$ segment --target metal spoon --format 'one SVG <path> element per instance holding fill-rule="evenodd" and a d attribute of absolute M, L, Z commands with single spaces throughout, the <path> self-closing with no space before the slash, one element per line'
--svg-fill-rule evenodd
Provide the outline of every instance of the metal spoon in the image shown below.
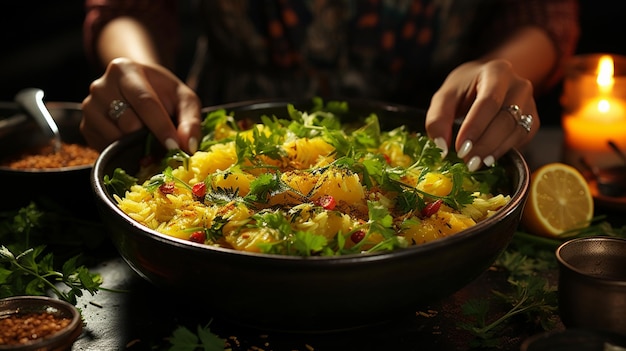
<path fill-rule="evenodd" d="M 625 166 L 626 166 L 626 153 L 622 152 L 622 150 L 620 150 L 616 143 L 609 139 L 608 144 L 613 150 L 622 160 Z"/>
<path fill-rule="evenodd" d="M 591 174 L 596 181 L 598 192 L 604 196 L 613 197 L 620 197 L 626 194 L 626 166 L 617 166 L 606 168 L 596 169 L 598 168 L 591 166 L 583 157 L 579 161 Z"/>
<path fill-rule="evenodd" d="M 33 117 L 40 127 L 42 131 L 52 139 L 54 153 L 60 151 L 61 147 L 61 138 L 58 127 L 56 123 L 43 102 L 44 93 L 41 89 L 33 88 L 28 88 L 20 91 L 15 95 L 15 100 L 27 113 Z"/>
<path fill-rule="evenodd" d="M 626 166 L 613 166 L 615 167 L 604 168 L 599 170 L 598 179 L 598 184 L 600 193 L 601 191 L 605 196 L 619 197 L 626 195 Z"/>

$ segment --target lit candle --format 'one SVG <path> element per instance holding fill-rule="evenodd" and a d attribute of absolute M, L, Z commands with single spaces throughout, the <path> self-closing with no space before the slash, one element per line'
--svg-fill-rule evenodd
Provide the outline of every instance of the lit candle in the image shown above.
<path fill-rule="evenodd" d="M 564 131 L 565 153 L 566 162 L 578 165 L 582 157 L 588 164 L 601 168 L 615 165 L 621 162 L 620 157 L 609 146 L 608 142 L 612 141 L 626 151 L 626 101 L 620 97 L 626 92 L 626 82 L 624 78 L 616 79 L 614 73 L 614 62 L 611 56 L 605 55 L 599 58 L 594 81 L 590 81 L 588 76 L 578 80 L 578 84 L 585 84 L 576 90 L 580 92 L 577 96 L 581 101 L 572 104 L 575 108 L 569 110 L 565 109 L 562 123 Z"/>

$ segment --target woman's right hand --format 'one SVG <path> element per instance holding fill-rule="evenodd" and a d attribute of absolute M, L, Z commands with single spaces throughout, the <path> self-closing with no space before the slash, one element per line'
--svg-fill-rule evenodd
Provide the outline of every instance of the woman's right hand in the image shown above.
<path fill-rule="evenodd" d="M 163 145 L 169 149 L 180 148 L 191 154 L 197 150 L 200 133 L 200 116 L 201 102 L 193 90 L 187 86 L 170 71 L 161 66 L 141 64 L 126 58 L 116 58 L 109 63 L 104 74 L 90 85 L 90 94 L 84 100 L 82 104 L 83 117 L 80 128 L 83 135 L 91 147 L 101 150 L 124 135 L 147 127 Z M 116 113 L 111 112 L 115 101 L 121 101 L 121 109 Z"/>

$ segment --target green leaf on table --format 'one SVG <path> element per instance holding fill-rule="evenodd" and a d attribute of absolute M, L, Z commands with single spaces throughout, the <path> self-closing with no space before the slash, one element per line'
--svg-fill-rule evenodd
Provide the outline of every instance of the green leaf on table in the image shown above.
<path fill-rule="evenodd" d="M 180 326 L 174 331 L 169 339 L 171 346 L 168 350 L 173 351 L 193 351 L 197 350 L 210 351 L 223 351 L 226 345 L 225 341 L 210 331 L 209 327 L 210 323 L 203 327 L 199 325 L 197 328 L 197 333 L 195 334 L 187 328 L 183 326 Z"/>
<path fill-rule="evenodd" d="M 59 298 L 72 304 L 76 304 L 76 296 L 82 296 L 82 290 L 88 290 L 93 296 L 99 288 L 102 280 L 101 275 L 90 273 L 85 266 L 76 266 L 76 257 L 69 260 L 64 265 L 62 271 L 55 270 L 53 261 L 54 257 L 53 253 L 43 254 L 45 246 L 40 246 L 29 249 L 17 255 L 3 245 L 0 249 L 0 264 L 3 269 L 2 278 L 2 287 L 0 291 L 0 297 L 6 297 L 18 295 L 27 295 L 44 296 L 50 290 Z M 57 283 L 62 283 L 67 290 L 57 287 Z"/>

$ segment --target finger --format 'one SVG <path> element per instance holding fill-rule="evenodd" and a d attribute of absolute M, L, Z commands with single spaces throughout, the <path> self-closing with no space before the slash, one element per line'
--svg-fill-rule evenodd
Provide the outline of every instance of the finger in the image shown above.
<path fill-rule="evenodd" d="M 193 153 L 197 150 L 201 135 L 201 118 L 200 114 L 201 106 L 201 102 L 195 93 L 190 89 L 185 86 L 181 86 L 181 92 L 179 95 L 179 102 L 177 112 L 176 114 L 178 118 L 178 136 L 182 143 L 183 148 L 186 152 Z"/>
<path fill-rule="evenodd" d="M 116 120 L 112 120 L 123 134 L 131 133 L 143 129 L 144 125 L 138 115 L 134 112 L 133 108 L 129 106 L 129 107 L 125 109 L 123 113 Z"/>
<path fill-rule="evenodd" d="M 510 113 L 504 110 L 501 110 L 490 123 L 480 138 L 474 143 L 473 154 L 479 157 L 486 166 L 492 166 L 504 151 L 502 150 L 507 150 L 524 136 L 519 133 L 522 128 L 518 128 L 518 122 Z"/>
<path fill-rule="evenodd" d="M 529 81 L 519 78 L 511 87 L 509 94 L 504 101 L 519 101 L 523 107 L 515 104 L 509 104 L 505 103 L 495 118 L 477 142 L 476 141 L 475 147 L 472 151 L 483 159 L 484 164 L 490 166 L 500 157 L 512 148 L 521 146 L 532 138 L 538 129 L 539 125 L 539 121 L 533 95 L 532 86 Z M 530 130 L 526 130 L 521 120 L 524 114 L 531 119 L 529 124 Z M 510 110 L 508 106 L 515 107 L 518 111 Z M 508 119 L 508 126 L 504 125 Z"/>
<path fill-rule="evenodd" d="M 81 106 L 83 117 L 81 120 L 80 127 L 81 132 L 90 147 L 100 151 L 107 147 L 111 141 L 120 138 L 122 134 L 118 127 L 103 113 L 100 105 L 95 102 L 93 96 L 89 95 L 83 102 Z"/>
<path fill-rule="evenodd" d="M 456 100 L 453 92 L 443 91 L 440 90 L 433 95 L 428 109 L 426 115 L 425 128 L 429 137 L 433 138 L 438 137 L 442 137 L 448 141 L 451 139 L 452 129 L 455 117 L 455 105 L 447 102 Z"/>
<path fill-rule="evenodd" d="M 130 104 L 119 98 L 123 95 L 118 89 L 107 89 L 106 91 L 94 96 L 93 100 L 96 101 L 95 106 L 102 106 L 93 112 L 95 116 L 91 119 L 98 120 L 102 120 L 109 123 L 101 123 L 104 125 L 113 125 L 124 134 L 127 134 L 139 130 L 144 127 L 143 123 L 135 112 Z"/>
<path fill-rule="evenodd" d="M 470 158 L 474 153 L 472 152 L 473 144 L 477 142 L 495 117 L 500 111 L 503 102 L 507 94 L 512 77 L 510 67 L 504 64 L 494 64 L 486 66 L 480 74 L 476 87 L 476 97 L 462 123 L 458 133 L 455 147 L 461 158 Z"/>
<path fill-rule="evenodd" d="M 426 114 L 425 127 L 426 132 L 429 137 L 434 140 L 437 145 L 442 151 L 442 158 L 447 155 L 449 146 L 452 138 L 452 131 L 454 120 L 454 110 L 451 106 L 451 104 L 445 104 L 444 101 L 446 101 L 445 94 L 441 92 L 437 92 L 433 96 L 429 107 Z"/>
<path fill-rule="evenodd" d="M 180 143 L 175 126 L 169 114 L 163 105 L 159 95 L 150 84 L 146 73 L 150 74 L 155 72 L 138 68 L 140 66 L 123 63 L 113 67 L 113 74 L 119 76 L 119 88 L 121 96 L 129 105 L 133 112 L 130 117 L 125 127 L 132 129 L 136 126 L 137 121 L 146 126 L 155 136 L 159 141 L 169 149 L 179 148 Z M 159 90 L 162 91 L 173 90 L 169 86 Z M 133 119 L 133 115 L 137 118 Z"/>

